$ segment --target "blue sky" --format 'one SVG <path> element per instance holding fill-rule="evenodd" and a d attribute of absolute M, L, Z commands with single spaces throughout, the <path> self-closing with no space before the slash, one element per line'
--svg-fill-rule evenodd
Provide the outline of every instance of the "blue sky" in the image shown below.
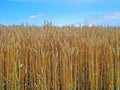
<path fill-rule="evenodd" d="M 44 20 L 53 21 L 51 22 L 55 25 L 64 25 L 73 24 L 77 25 L 78 24 L 87 24 L 92 25 L 90 24 L 103 25 L 107 24 L 114 25 L 120 25 L 120 0 L 1 0 L 0 3 L 0 23 L 8 25 L 25 23 L 37 25 L 43 25 Z"/>

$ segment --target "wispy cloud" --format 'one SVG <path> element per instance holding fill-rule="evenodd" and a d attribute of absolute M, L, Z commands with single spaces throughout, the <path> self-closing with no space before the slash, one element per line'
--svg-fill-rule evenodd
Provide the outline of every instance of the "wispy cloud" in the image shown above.
<path fill-rule="evenodd" d="M 104 18 L 110 20 L 120 20 L 120 12 L 111 12 L 113 13 L 106 14 L 102 16 Z"/>
<path fill-rule="evenodd" d="M 85 23 L 89 24 L 100 25 L 108 25 L 108 24 L 112 25 L 116 25 L 120 24 L 119 20 L 120 22 L 120 12 L 113 12 L 109 13 L 96 16 L 98 15 L 96 15 L 90 16 L 86 18 L 85 19 Z"/>
<path fill-rule="evenodd" d="M 43 16 L 43 14 L 37 14 L 29 16 L 29 19 L 34 19 L 39 18 Z"/>

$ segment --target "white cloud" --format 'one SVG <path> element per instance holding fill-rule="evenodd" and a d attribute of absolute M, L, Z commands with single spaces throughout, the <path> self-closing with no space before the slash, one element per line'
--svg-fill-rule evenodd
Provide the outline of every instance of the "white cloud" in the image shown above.
<path fill-rule="evenodd" d="M 120 12 L 113 12 L 109 13 L 96 16 L 98 15 L 96 15 L 90 16 L 86 18 L 85 19 L 85 23 L 89 24 L 100 25 L 119 25 L 120 23 Z"/>
<path fill-rule="evenodd" d="M 37 15 L 33 15 L 29 16 L 29 19 L 34 19 L 39 18 L 43 16 L 43 14 L 35 14 Z"/>
<path fill-rule="evenodd" d="M 120 12 L 113 12 L 102 16 L 103 18 L 111 20 L 120 20 Z"/>

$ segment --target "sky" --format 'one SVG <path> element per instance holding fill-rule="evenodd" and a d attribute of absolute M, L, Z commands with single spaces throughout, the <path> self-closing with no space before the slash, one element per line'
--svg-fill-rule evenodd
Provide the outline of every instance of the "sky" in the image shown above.
<path fill-rule="evenodd" d="M 85 24 L 90 25 L 94 24 L 95 25 L 112 25 L 119 26 L 120 24 L 120 0 L 0 0 L 0 24 L 8 25 L 12 25 L 14 24 L 19 25 L 22 23 L 26 24 L 27 23 L 30 25 L 44 25 L 44 21 L 46 20 L 50 22 L 52 22 L 53 25 L 75 25 L 83 25 Z"/>

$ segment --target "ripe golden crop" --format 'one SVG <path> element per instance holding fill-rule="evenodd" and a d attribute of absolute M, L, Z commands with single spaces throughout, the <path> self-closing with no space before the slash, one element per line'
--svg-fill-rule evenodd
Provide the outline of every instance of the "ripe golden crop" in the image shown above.
<path fill-rule="evenodd" d="M 12 26 L 10 27 L 0 26 L 0 90 L 120 90 L 120 27 L 100 27 L 94 26 L 90 27 L 86 26 L 80 27 L 69 26 L 59 27 L 46 25 L 42 27 L 34 27 L 26 26 L 28 27 L 20 26 Z"/>

